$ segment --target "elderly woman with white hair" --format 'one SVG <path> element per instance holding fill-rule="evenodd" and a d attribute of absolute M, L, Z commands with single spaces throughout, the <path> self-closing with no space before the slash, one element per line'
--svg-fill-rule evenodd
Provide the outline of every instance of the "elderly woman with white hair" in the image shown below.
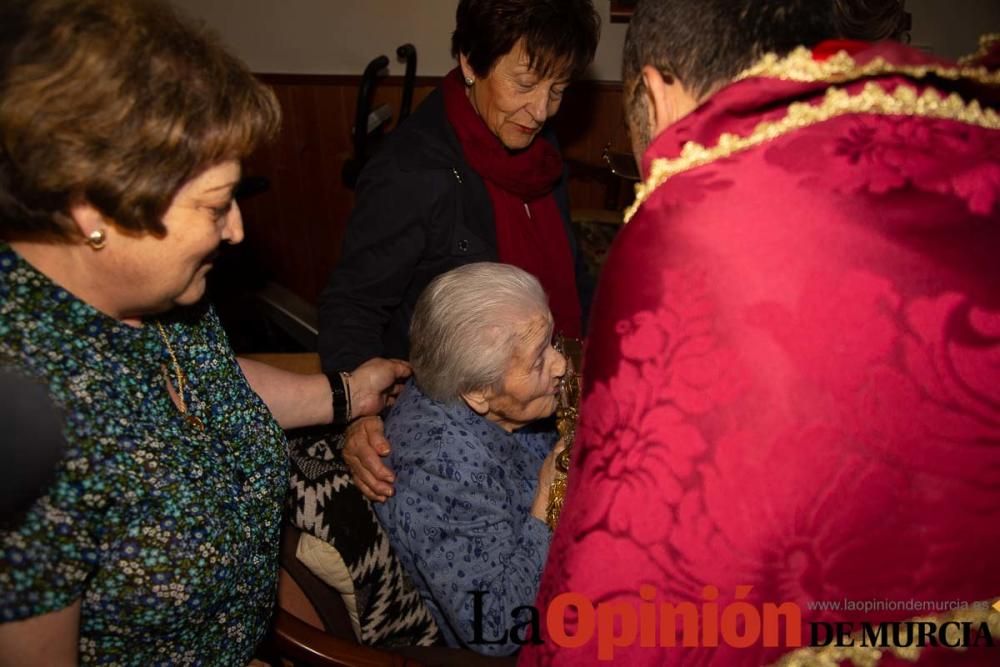
<path fill-rule="evenodd" d="M 552 415 L 557 406 L 559 382 L 566 371 L 566 359 L 552 345 L 553 321 L 543 289 L 533 276 L 511 265 L 474 262 L 438 276 L 419 297 L 411 323 L 411 362 L 415 373 L 386 420 L 386 433 L 393 446 L 390 458 L 397 475 L 394 497 L 374 507 L 392 542 L 449 644 L 491 654 L 512 653 L 519 645 L 505 640 L 513 609 L 534 602 L 551 535 L 544 521 L 557 450 L 555 430 L 535 423 Z"/>

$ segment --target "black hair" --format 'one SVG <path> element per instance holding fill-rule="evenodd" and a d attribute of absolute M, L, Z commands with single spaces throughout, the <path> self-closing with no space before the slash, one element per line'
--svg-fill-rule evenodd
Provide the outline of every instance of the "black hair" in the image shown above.
<path fill-rule="evenodd" d="M 653 65 L 666 76 L 675 77 L 696 97 L 702 97 L 728 82 L 766 53 L 786 54 L 798 45 L 812 46 L 823 40 L 837 36 L 831 0 L 639 0 L 628 29 L 623 56 L 623 78 L 626 83 L 634 81 L 644 65 Z"/>

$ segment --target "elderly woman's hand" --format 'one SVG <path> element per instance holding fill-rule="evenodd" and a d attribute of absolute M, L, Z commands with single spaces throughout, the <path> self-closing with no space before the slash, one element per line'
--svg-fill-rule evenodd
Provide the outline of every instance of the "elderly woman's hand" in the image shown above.
<path fill-rule="evenodd" d="M 539 483 L 531 509 L 531 515 L 543 522 L 546 522 L 550 488 L 555 478 L 556 471 L 555 464 L 556 459 L 566 446 L 564 439 L 560 438 L 543 462 L 539 472 Z"/>
<path fill-rule="evenodd" d="M 355 485 L 370 501 L 383 502 L 393 493 L 394 474 L 380 459 L 390 453 L 390 446 L 384 435 L 383 422 L 377 415 L 385 405 L 391 405 L 402 388 L 401 381 L 411 374 L 410 365 L 404 361 L 375 358 L 364 363 L 351 373 L 350 383 L 352 415 L 362 417 L 352 423 L 345 432 L 344 459 L 351 470 Z"/>
<path fill-rule="evenodd" d="M 362 364 L 350 374 L 351 412 L 353 417 L 376 415 L 386 406 L 391 404 L 402 388 L 402 381 L 411 374 L 411 366 L 406 362 L 394 359 L 373 358 Z"/>
<path fill-rule="evenodd" d="M 394 493 L 392 485 L 395 479 L 392 472 L 383 462 L 381 458 L 389 454 L 390 446 L 384 435 L 383 421 L 377 416 L 361 418 L 352 423 L 346 431 L 343 455 L 345 461 L 351 469 L 353 481 L 367 499 L 377 502 L 383 502 Z"/>

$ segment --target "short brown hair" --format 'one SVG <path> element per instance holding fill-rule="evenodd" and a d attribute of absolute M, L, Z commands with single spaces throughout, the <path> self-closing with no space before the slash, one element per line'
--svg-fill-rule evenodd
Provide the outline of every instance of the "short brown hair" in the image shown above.
<path fill-rule="evenodd" d="M 259 141 L 275 134 L 280 123 L 280 109 L 272 92 L 257 81 L 241 62 L 227 52 L 213 34 L 181 17 L 161 0 L 5 0 L 0 14 L 0 82 L 0 236 L 8 239 L 43 236 L 70 237 L 73 233 L 65 215 L 73 199 L 82 198 L 124 229 L 164 234 L 162 217 L 182 185 L 215 163 L 247 156 Z"/>
<path fill-rule="evenodd" d="M 530 67 L 544 77 L 565 75 L 569 78 L 578 78 L 593 60 L 600 34 L 600 20 L 590 0 L 461 0 L 456 11 L 456 27 L 452 39 L 452 55 L 457 58 L 460 54 L 465 56 L 477 76 L 484 77 L 488 75 L 497 60 L 511 51 L 519 40 L 523 39 Z"/>

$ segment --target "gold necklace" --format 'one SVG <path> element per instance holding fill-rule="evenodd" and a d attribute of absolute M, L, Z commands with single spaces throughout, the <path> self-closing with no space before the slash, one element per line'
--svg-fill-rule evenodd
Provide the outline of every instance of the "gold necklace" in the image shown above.
<path fill-rule="evenodd" d="M 165 344 L 173 366 L 176 377 L 176 387 L 165 367 L 162 369 L 166 380 L 175 391 L 177 399 L 176 405 L 180 413 L 189 424 L 199 429 L 204 430 L 206 425 L 196 416 L 189 413 L 187 407 L 184 397 L 184 376 L 165 330 L 160 322 L 156 320 L 156 325 L 162 339 Z"/>

